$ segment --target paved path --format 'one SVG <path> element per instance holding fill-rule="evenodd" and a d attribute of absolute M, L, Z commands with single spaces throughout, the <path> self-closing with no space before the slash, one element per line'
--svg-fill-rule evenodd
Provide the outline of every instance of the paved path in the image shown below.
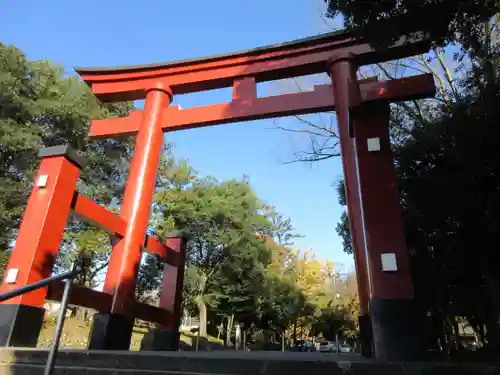
<path fill-rule="evenodd" d="M 202 351 L 197 352 L 193 351 L 141 351 L 137 352 L 127 351 L 97 350 L 63 349 L 59 352 L 62 356 L 75 354 L 77 355 L 96 356 L 139 357 L 148 357 L 152 356 L 159 357 L 186 358 L 228 359 L 267 360 L 300 361 L 342 362 L 346 361 L 359 362 L 371 361 L 370 360 L 356 353 L 324 353 L 320 352 L 264 351 L 247 351 L 249 352 L 230 350 Z M 46 355 L 47 351 L 36 348 L 0 348 L 0 360 L 3 354 L 10 353 L 17 351 L 29 355 L 29 353 Z"/>
<path fill-rule="evenodd" d="M 309 361 L 330 361 L 328 362 L 349 361 L 357 362 L 369 360 L 356 353 L 333 353 L 311 352 L 295 352 L 287 351 L 283 352 L 279 351 L 249 351 L 249 352 L 229 350 L 217 350 L 212 352 L 204 351 L 197 352 L 193 351 L 161 352 L 134 352 L 134 354 L 139 354 L 150 355 L 153 353 L 160 356 L 169 357 L 203 358 L 238 359 L 264 360 Z M 108 351 L 103 353 L 109 353 Z"/>

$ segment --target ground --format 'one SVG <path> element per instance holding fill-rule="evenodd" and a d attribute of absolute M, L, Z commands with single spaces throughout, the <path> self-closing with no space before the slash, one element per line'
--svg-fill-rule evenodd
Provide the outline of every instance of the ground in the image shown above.
<path fill-rule="evenodd" d="M 60 346 L 61 348 L 76 349 L 86 349 L 90 330 L 90 322 L 73 317 L 66 319 L 63 330 Z M 47 319 L 44 323 L 44 325 L 40 334 L 37 346 L 39 348 L 47 348 L 51 345 L 55 327 L 55 319 Z M 147 331 L 147 328 L 136 326 L 133 331 L 130 350 L 137 351 L 140 349 L 141 340 Z M 200 340 L 199 348 L 202 350 L 212 350 L 217 349 L 223 346 L 223 342 L 214 337 L 209 336 L 208 338 Z M 195 347 L 196 335 L 189 333 L 181 333 L 181 337 L 182 347 L 188 350 Z"/>

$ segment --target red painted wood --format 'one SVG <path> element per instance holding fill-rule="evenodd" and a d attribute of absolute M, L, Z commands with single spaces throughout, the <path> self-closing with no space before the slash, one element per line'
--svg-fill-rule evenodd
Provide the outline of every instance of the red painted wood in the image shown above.
<path fill-rule="evenodd" d="M 163 308 L 150 305 L 145 303 L 135 302 L 132 310 L 132 314 L 135 318 L 154 323 L 156 323 L 163 327 L 168 326 L 169 322 L 172 320 L 170 312 Z"/>
<path fill-rule="evenodd" d="M 163 136 L 160 124 L 163 110 L 171 101 L 171 94 L 162 86 L 149 90 L 146 99 L 145 107 L 140 129 L 138 133 L 128 179 L 120 212 L 120 217 L 127 221 L 127 227 L 123 239 L 119 240 L 114 247 L 111 256 L 103 291 L 114 295 L 111 312 L 126 315 L 131 314 L 133 305 L 136 274 L 139 266 L 147 229 L 153 192 L 155 185 L 156 173 L 163 144 Z"/>
<path fill-rule="evenodd" d="M 73 209 L 77 214 L 81 215 L 93 223 L 119 236 L 123 236 L 126 229 L 126 222 L 123 218 L 91 200 L 83 195 L 76 193 L 77 194 L 73 204 Z"/>
<path fill-rule="evenodd" d="M 149 253 L 157 256 L 160 260 L 165 261 L 169 260 L 170 254 L 174 251 L 164 244 L 157 238 L 153 236 L 147 235 L 145 245 L 145 250 Z"/>
<path fill-rule="evenodd" d="M 69 304 L 94 309 L 100 312 L 105 313 L 110 311 L 112 299 L 112 295 L 110 294 L 95 290 L 79 285 L 74 285 L 71 292 Z M 60 302 L 64 291 L 64 282 L 58 281 L 50 284 L 48 288 L 47 300 L 50 300 Z"/>
<path fill-rule="evenodd" d="M 318 112 L 336 109 L 339 121 L 349 203 L 349 215 L 352 219 L 358 273 L 361 277 L 360 297 L 364 309 L 367 304 L 368 288 L 367 275 L 373 275 L 365 270 L 366 256 L 360 234 L 363 227 L 357 177 L 354 145 L 349 127 L 349 109 L 367 101 L 404 100 L 431 95 L 434 91 L 432 77 L 416 77 L 401 81 L 357 83 L 353 67 L 345 57 L 355 62 L 356 66 L 390 60 L 426 52 L 430 46 L 428 41 L 421 40 L 403 45 L 399 43 L 384 51 L 376 51 L 365 42 L 347 33 L 336 33 L 297 42 L 278 45 L 242 53 L 161 65 L 123 68 L 77 70 L 100 100 L 111 102 L 146 98 L 145 112 L 136 111 L 126 118 L 93 121 L 90 135 L 96 137 L 137 134 L 137 143 L 120 216 L 127 224 L 123 237 L 114 247 L 105 284 L 105 292 L 114 293 L 110 312 L 128 315 L 138 314 L 174 328 L 178 325 L 182 280 L 185 255 L 181 254 L 175 262 L 171 262 L 170 255 L 176 253 L 169 248 L 181 245 L 163 246 L 148 238 L 146 246 L 167 260 L 161 302 L 163 309 L 134 303 L 135 277 L 145 236 L 163 131 L 172 131 L 241 121 Z M 266 98 L 256 98 L 256 82 L 260 82 L 322 72 L 333 56 L 345 58 L 332 66 L 333 88 L 336 100 L 334 104 L 331 88 L 327 85 L 316 87 L 313 92 L 298 93 Z M 168 108 L 171 97 L 161 91 L 147 91 L 156 86 L 171 88 L 174 93 L 186 93 L 233 86 L 233 102 L 182 110 L 177 107 Z M 170 318 L 164 313 L 167 309 L 173 314 Z M 367 173 L 360 182 L 370 180 Z M 370 269 L 373 262 L 370 254 Z M 366 242 L 371 252 L 370 242 Z"/>
<path fill-rule="evenodd" d="M 126 222 L 123 218 L 91 200 L 88 198 L 76 192 L 76 196 L 73 201 L 73 210 L 78 214 L 104 229 L 113 233 L 119 237 L 123 237 L 126 231 Z M 156 255 L 162 259 L 168 259 L 169 250 L 157 237 L 148 235 L 144 243 L 145 251 Z"/>
<path fill-rule="evenodd" d="M 174 131 L 236 122 L 246 120 L 253 120 L 273 117 L 320 112 L 329 110 L 332 106 L 332 97 L 327 86 L 317 86 L 314 91 L 309 92 L 262 98 L 252 100 L 238 101 L 179 110 L 177 106 L 165 110 L 162 125 L 163 131 Z M 110 135 L 131 135 L 137 132 L 139 122 L 137 120 L 141 115 L 142 111 L 134 111 L 132 117 L 113 118 L 102 120 L 93 120 L 89 136 L 94 137 L 106 137 Z"/>
<path fill-rule="evenodd" d="M 348 206 L 348 213 L 351 236 L 354 253 L 354 260 L 358 286 L 358 291 L 360 303 L 360 311 L 363 316 L 369 312 L 369 286 L 366 262 L 366 250 L 363 232 L 363 226 L 361 204 L 358 186 L 357 168 L 354 141 L 349 135 L 349 129 L 344 125 L 343 127 L 339 126 L 339 133 L 344 140 L 342 144 L 342 156 L 344 163 L 344 184 Z"/>
<path fill-rule="evenodd" d="M 357 150 L 360 185 L 369 262 L 369 277 L 371 288 L 371 298 L 390 299 L 413 299 L 413 288 L 409 258 L 406 242 L 403 219 L 400 204 L 400 198 L 393 156 L 390 146 L 388 125 L 389 121 L 389 102 L 367 103 L 356 109 L 354 120 L 355 141 Z M 383 272 L 381 265 L 381 253 L 395 253 L 399 271 L 391 272 Z M 382 151 L 369 152 L 367 146 L 367 138 L 379 137 Z"/>
<path fill-rule="evenodd" d="M 432 74 L 423 74 L 405 78 L 395 79 L 386 81 L 366 80 L 359 81 L 361 93 L 361 97 L 364 102 L 371 101 L 388 101 L 392 102 L 414 100 L 427 98 L 435 95 L 436 90 L 434 82 L 434 78 Z"/>
<path fill-rule="evenodd" d="M 79 168 L 63 156 L 46 157 L 42 161 L 35 181 L 42 175 L 49 175 L 45 189 L 34 186 L 25 211 L 15 246 L 10 257 L 5 276 L 10 269 L 19 269 L 16 283 L 12 284 L 3 283 L 0 289 L 0 294 L 44 279 L 51 275 L 55 259 L 58 253 L 60 244 L 69 212 L 79 173 Z M 20 304 L 38 307 L 43 307 L 47 289 L 40 289 L 3 302 L 7 304 Z"/>
<path fill-rule="evenodd" d="M 72 291 L 70 298 L 70 304 L 94 309 L 102 313 L 110 312 L 112 303 L 113 296 L 107 293 L 90 289 L 79 285 L 74 285 Z M 160 324 L 166 327 L 172 320 L 170 311 L 144 303 L 138 302 L 134 299 L 131 304 L 134 317 L 142 320 Z M 47 299 L 50 300 L 60 302 L 64 289 L 64 283 L 60 281 L 50 284 L 48 288 Z"/>
<path fill-rule="evenodd" d="M 359 40 L 354 40 L 353 36 L 346 33 L 342 35 L 325 34 L 322 38 L 317 38 L 310 43 L 287 43 L 287 45 L 263 47 L 256 51 L 255 50 L 183 61 L 160 64 L 103 68 L 76 68 L 75 70 L 84 78 L 89 78 L 89 82 L 100 81 L 106 81 L 116 79 L 138 79 L 148 77 L 157 77 L 163 75 L 181 74 L 230 66 L 237 66 L 266 61 L 273 59 L 283 59 L 300 55 L 310 54 L 327 49 L 332 48 L 336 50 L 351 46 L 355 44 L 367 44 Z"/>
<path fill-rule="evenodd" d="M 331 66 L 330 76 L 332 77 L 332 84 L 334 96 L 336 97 L 338 131 L 341 149 L 344 175 L 344 184 L 346 195 L 348 216 L 356 270 L 361 315 L 366 315 L 369 311 L 369 285 L 366 261 L 366 251 L 363 233 L 363 227 L 361 205 L 358 184 L 355 145 L 350 133 L 349 120 L 349 107 L 353 104 L 358 103 L 362 99 L 362 94 L 356 80 L 356 67 L 348 60 L 334 62 Z"/>
<path fill-rule="evenodd" d="M 143 110 L 138 110 L 131 112 L 127 117 L 116 117 L 98 120 L 92 120 L 89 133 L 89 137 L 94 138 L 105 138 L 111 135 L 115 138 L 122 137 L 132 136 L 137 134 L 142 118 Z M 165 117 L 170 117 L 168 114 L 172 115 L 178 111 L 179 106 L 173 106 L 164 109 Z"/>
<path fill-rule="evenodd" d="M 233 84 L 233 93 L 232 100 L 233 102 L 238 101 L 246 101 L 255 100 L 257 97 L 257 89 L 256 84 L 255 77 L 244 77 L 242 78 L 235 78 Z"/>
<path fill-rule="evenodd" d="M 186 240 L 183 238 L 169 238 L 167 241 L 167 247 L 177 254 L 176 261 L 176 265 L 172 265 L 167 263 L 164 264 L 163 280 L 161 289 L 160 300 L 160 307 L 169 312 L 170 316 L 165 328 L 176 330 L 180 326 L 182 311 L 181 307 L 182 301 L 182 294 L 184 274 L 186 250 Z"/>
<path fill-rule="evenodd" d="M 244 121 L 292 115 L 301 115 L 324 111 L 330 111 L 335 109 L 335 104 L 330 85 L 323 85 L 315 86 L 314 91 L 281 95 L 255 99 L 251 99 L 254 94 L 252 82 L 249 78 L 238 80 L 233 95 L 233 102 L 192 108 L 179 110 L 177 106 L 165 109 L 162 122 L 163 131 L 172 131 Z M 432 75 L 421 75 L 402 79 L 378 82 L 371 80 L 360 81 L 361 95 L 363 101 L 386 100 L 396 101 L 403 100 L 411 100 L 429 96 L 434 94 L 435 88 Z M 91 137 L 105 137 L 135 134 L 139 127 L 142 111 L 134 111 L 127 117 L 93 120 L 89 135 Z"/>
<path fill-rule="evenodd" d="M 113 295 L 107 293 L 90 289 L 83 286 L 75 285 L 74 284 L 70 298 L 70 304 L 94 309 L 102 313 L 107 313 L 111 311 Z M 163 326 L 167 325 L 171 318 L 170 312 L 164 309 L 144 303 L 138 302 L 134 299 L 131 304 L 134 317 L 146 321 L 160 324 Z M 61 300 L 64 288 L 64 283 L 59 281 L 50 284 L 48 288 L 47 299 L 50 300 L 60 302 Z"/>
<path fill-rule="evenodd" d="M 358 186 L 358 182 L 356 156 L 354 141 L 349 135 L 349 129 L 345 125 L 339 126 L 339 132 L 340 136 L 343 140 L 342 145 L 342 155 L 344 167 L 344 184 L 348 206 L 348 213 L 351 236 L 354 253 L 354 260 L 357 278 L 359 299 L 360 301 L 360 311 L 362 315 L 367 314 L 369 310 L 369 286 L 366 262 L 366 250 L 363 232 L 363 225 L 360 196 Z"/>
<path fill-rule="evenodd" d="M 359 65 L 376 63 L 423 53 L 429 51 L 430 45 L 428 41 L 421 40 L 406 44 L 398 43 L 384 51 L 376 51 L 367 43 L 347 33 L 341 34 L 327 34 L 322 38 L 316 38 L 308 43 L 301 42 L 284 46 L 274 46 L 247 53 L 228 55 L 216 58 L 201 59 L 177 63 L 149 66 L 124 68 L 92 69 L 80 68 L 76 70 L 90 86 L 99 99 L 109 102 L 144 99 L 145 90 L 158 82 L 170 86 L 175 94 L 180 94 L 233 86 L 233 78 L 244 76 L 254 76 L 257 82 L 287 78 L 324 72 L 326 63 L 332 55 L 340 52 L 356 54 Z"/>

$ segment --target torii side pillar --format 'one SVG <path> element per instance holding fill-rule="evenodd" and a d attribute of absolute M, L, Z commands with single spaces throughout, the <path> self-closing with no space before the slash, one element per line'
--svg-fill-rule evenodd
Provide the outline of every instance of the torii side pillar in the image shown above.
<path fill-rule="evenodd" d="M 169 254 L 174 257 L 173 262 L 164 262 L 162 286 L 161 286 L 159 306 L 170 312 L 170 318 L 165 326 L 152 329 L 144 336 L 141 345 L 141 350 L 148 351 L 178 351 L 180 342 L 180 335 L 179 328 L 181 323 L 182 311 L 182 293 L 185 265 L 187 240 L 189 235 L 186 232 L 182 231 L 171 235 L 167 241 L 167 247 L 173 251 Z"/>
<path fill-rule="evenodd" d="M 137 134 L 135 146 L 122 204 L 120 208 L 120 215 L 128 224 L 123 238 L 119 239 L 113 247 L 104 285 L 104 292 L 108 293 L 113 295 L 110 313 L 98 313 L 94 318 L 89 343 L 89 349 L 128 349 L 134 324 L 133 305 L 135 298 L 136 279 L 149 222 L 150 212 L 155 185 L 157 170 L 163 146 L 163 133 L 161 126 L 163 111 L 170 103 L 172 99 L 172 93 L 169 87 L 158 83 L 145 90 L 145 102 L 144 113 Z"/>
<path fill-rule="evenodd" d="M 413 302 L 414 298 L 409 256 L 407 249 L 397 179 L 389 137 L 389 103 L 385 101 L 363 102 L 356 76 L 357 67 L 354 55 L 340 54 L 333 57 L 329 62 L 337 113 L 339 134 L 344 164 L 344 172 L 346 192 L 354 248 L 358 251 L 365 251 L 364 257 L 356 253 L 356 258 L 365 258 L 366 265 L 356 262 L 359 277 L 359 267 L 368 287 L 368 296 L 360 296 L 364 318 L 369 320 L 373 334 L 373 349 L 377 359 L 390 360 L 414 359 L 420 357 L 419 321 L 414 311 Z M 368 312 L 364 306 L 366 297 L 368 301 Z"/>
<path fill-rule="evenodd" d="M 28 201 L 14 249 L 11 254 L 3 282 L 0 287 L 0 293 L 5 293 L 15 288 L 23 287 L 50 277 L 62 238 L 80 172 L 81 165 L 77 157 L 65 147 L 53 147 L 41 150 L 39 156 L 42 160 L 36 177 L 36 181 Z M 35 347 L 42 324 L 45 311 L 44 306 L 47 290 L 43 288 L 19 296 L 0 303 L 0 346 L 26 346 Z"/>

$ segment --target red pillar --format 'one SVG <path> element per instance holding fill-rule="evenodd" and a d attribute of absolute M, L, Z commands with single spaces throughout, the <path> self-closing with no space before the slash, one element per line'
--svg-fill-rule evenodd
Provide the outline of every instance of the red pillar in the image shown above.
<path fill-rule="evenodd" d="M 166 244 L 169 249 L 169 261 L 164 264 L 164 268 L 159 307 L 168 311 L 169 317 L 167 325 L 150 331 L 144 338 L 141 344 L 141 350 L 155 350 L 174 351 L 178 350 L 180 337 L 179 328 L 181 322 L 182 308 L 182 296 L 184 275 L 187 239 L 185 233 L 177 233 L 168 239 Z"/>
<path fill-rule="evenodd" d="M 67 146 L 57 146 L 41 150 L 39 155 L 43 158 L 35 180 L 35 185 L 30 196 L 22 221 L 17 239 L 8 264 L 0 293 L 6 292 L 45 279 L 51 275 L 55 259 L 58 253 L 79 174 L 80 168 Z M 36 344 L 43 320 L 46 289 L 40 289 L 0 303 L 0 346 L 36 346 Z"/>
<path fill-rule="evenodd" d="M 181 322 L 181 316 L 182 312 L 181 308 L 182 300 L 182 292 L 184 275 L 187 239 L 183 234 L 179 234 L 174 237 L 169 238 L 167 241 L 167 246 L 175 255 L 172 263 L 174 264 L 165 263 L 164 267 L 163 278 L 160 300 L 160 307 L 165 309 L 170 312 L 171 318 L 166 328 L 172 330 L 178 330 Z"/>
<path fill-rule="evenodd" d="M 369 301 L 370 319 L 372 328 L 374 353 L 377 359 L 394 360 L 412 359 L 419 356 L 419 345 L 417 321 L 413 308 L 413 291 L 409 259 L 405 241 L 404 228 L 393 158 L 390 146 L 388 129 L 389 123 L 389 103 L 362 103 L 356 76 L 356 66 L 353 61 L 354 56 L 340 56 L 331 60 L 330 72 L 332 77 L 336 108 L 342 145 L 347 145 L 348 150 L 353 141 L 346 139 L 354 137 L 354 151 L 357 179 L 348 174 L 352 171 L 352 166 L 345 172 L 349 183 L 357 182 L 357 190 L 348 186 L 349 190 L 356 190 L 360 194 L 361 224 L 366 252 L 366 265 L 369 290 Z M 368 144 L 370 139 L 370 147 L 378 142 L 380 147 L 369 151 Z M 383 268 L 382 258 L 388 259 L 387 268 Z M 357 220 L 353 225 L 356 231 L 360 224 Z M 391 259 L 395 259 L 395 269 L 391 263 Z"/>
<path fill-rule="evenodd" d="M 360 330 L 360 336 L 363 355 L 368 357 L 372 355 L 371 326 L 369 312 L 369 285 L 366 261 L 366 250 L 363 229 L 360 194 L 358 187 L 357 165 L 354 140 L 351 136 L 349 108 L 353 105 L 357 105 L 361 100 L 356 80 L 356 67 L 351 64 L 349 55 L 330 60 L 330 74 L 333 80 L 333 86 L 342 158 L 344 175 L 344 182 L 347 204 L 347 210 L 357 277 L 358 291 L 360 303 L 360 310 L 358 318 Z"/>
<path fill-rule="evenodd" d="M 371 294 L 370 303 L 375 353 L 378 359 L 393 360 L 413 359 L 419 357 L 420 341 L 417 316 L 413 303 L 413 285 L 400 202 L 397 176 L 390 144 L 388 124 L 390 115 L 389 102 L 373 102 L 364 104 L 354 110 L 354 130 L 366 242 L 368 251 L 369 277 Z M 385 257 L 386 263 L 382 263 Z"/>
<path fill-rule="evenodd" d="M 104 286 L 104 291 L 113 294 L 113 299 L 110 314 L 100 314 L 95 317 L 89 342 L 89 349 L 129 349 L 134 317 L 131 316 L 135 300 L 135 283 L 149 221 L 152 198 L 154 192 L 157 170 L 163 145 L 163 134 L 161 123 L 163 110 L 170 104 L 172 97 L 172 91 L 167 87 L 158 86 L 147 90 L 142 120 L 137 136 L 134 152 L 123 200 L 120 210 L 120 216 L 128 223 L 124 237 L 118 241 L 113 248 Z"/>

